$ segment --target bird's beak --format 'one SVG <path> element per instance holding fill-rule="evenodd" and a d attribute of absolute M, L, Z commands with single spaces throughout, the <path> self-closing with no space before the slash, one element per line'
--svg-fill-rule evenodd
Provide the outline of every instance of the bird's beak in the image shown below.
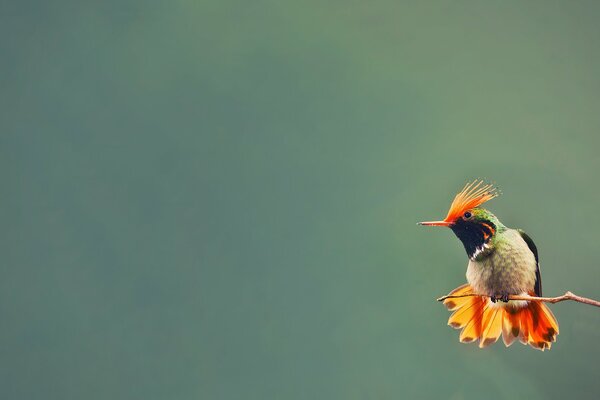
<path fill-rule="evenodd" d="M 419 225 L 430 226 L 443 226 L 447 227 L 451 226 L 451 223 L 446 221 L 429 221 L 425 222 L 420 222 L 416 223 Z"/>

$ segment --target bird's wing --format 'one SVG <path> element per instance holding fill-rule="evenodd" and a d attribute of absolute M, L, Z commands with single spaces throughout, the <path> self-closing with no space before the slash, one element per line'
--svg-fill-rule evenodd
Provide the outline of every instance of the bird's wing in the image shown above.
<path fill-rule="evenodd" d="M 530 250 L 531 250 L 535 257 L 536 263 L 536 279 L 534 289 L 536 296 L 541 297 L 542 295 L 542 287 L 540 267 L 538 253 L 537 248 L 535 244 L 531 238 L 523 231 L 523 230 L 519 229 L 517 230 L 528 246 Z"/>

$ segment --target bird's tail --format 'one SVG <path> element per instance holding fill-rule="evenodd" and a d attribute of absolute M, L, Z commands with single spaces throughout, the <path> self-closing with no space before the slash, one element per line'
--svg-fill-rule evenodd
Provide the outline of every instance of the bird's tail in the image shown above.
<path fill-rule="evenodd" d="M 533 301 L 510 301 L 506 303 L 499 302 L 493 303 L 488 297 L 476 296 L 464 296 L 466 297 L 450 298 L 444 300 L 444 304 L 450 311 L 454 311 L 447 324 L 456 329 L 462 329 L 459 338 L 461 342 L 467 343 L 479 340 L 479 347 L 483 348 L 497 341 L 501 334 L 506 347 L 510 346 L 517 338 L 524 344 L 528 344 L 538 350 L 550 349 L 551 343 L 556 341 L 556 336 L 559 332 L 558 323 L 549 308 L 541 302 Z M 449 295 L 467 295 L 475 293 L 470 285 L 466 284 L 452 291 Z"/>

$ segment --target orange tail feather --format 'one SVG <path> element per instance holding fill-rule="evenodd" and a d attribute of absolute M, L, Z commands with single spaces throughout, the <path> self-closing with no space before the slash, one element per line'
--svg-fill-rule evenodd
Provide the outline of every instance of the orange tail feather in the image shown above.
<path fill-rule="evenodd" d="M 497 341 L 501 334 L 506 347 L 510 346 L 517 338 L 522 342 L 542 351 L 546 348 L 550 349 L 551 343 L 556 341 L 556 336 L 559 332 L 558 325 L 554 316 L 548 307 L 540 302 L 514 303 L 492 303 L 488 297 L 469 296 L 465 297 L 447 299 L 443 302 L 449 310 L 454 311 L 447 323 L 454 328 L 462 330 L 459 338 L 461 342 L 471 342 L 479 340 L 479 347 L 483 348 Z M 473 293 L 472 288 L 467 284 L 456 289 L 449 294 L 453 295 L 461 295 Z"/>

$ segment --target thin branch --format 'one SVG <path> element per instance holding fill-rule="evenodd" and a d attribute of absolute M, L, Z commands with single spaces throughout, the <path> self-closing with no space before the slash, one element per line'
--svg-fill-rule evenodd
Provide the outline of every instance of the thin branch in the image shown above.
<path fill-rule="evenodd" d="M 567 291 L 564 295 L 556 297 L 537 297 L 522 295 L 511 295 L 507 298 L 510 300 L 516 300 L 535 301 L 552 303 L 556 303 L 569 300 L 590 305 L 597 307 L 600 307 L 600 301 L 595 300 L 583 297 L 576 295 L 569 291 Z M 454 298 L 469 297 L 474 296 L 487 297 L 491 297 L 486 295 L 474 294 L 468 293 L 470 294 L 454 295 L 449 295 L 443 296 L 437 299 L 437 301 L 443 301 L 447 299 Z"/>

